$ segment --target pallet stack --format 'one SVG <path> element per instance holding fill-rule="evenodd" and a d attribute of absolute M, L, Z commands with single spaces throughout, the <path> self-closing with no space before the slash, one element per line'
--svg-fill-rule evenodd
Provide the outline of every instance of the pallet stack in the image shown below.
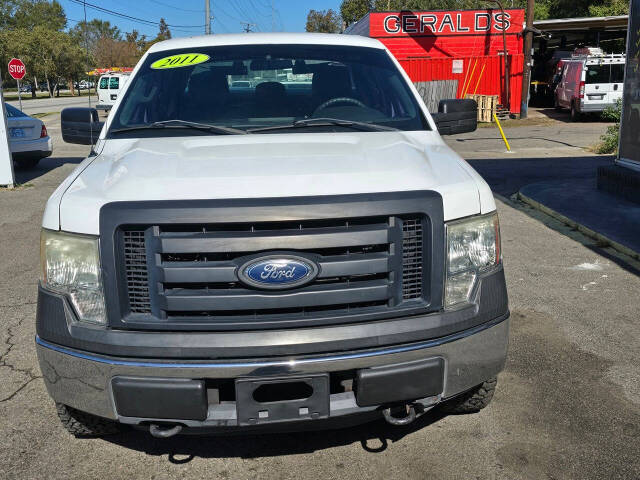
<path fill-rule="evenodd" d="M 478 105 L 478 122 L 493 122 L 493 115 L 497 112 L 498 106 L 498 95 L 487 95 L 467 94 L 464 98 L 475 100 Z"/>

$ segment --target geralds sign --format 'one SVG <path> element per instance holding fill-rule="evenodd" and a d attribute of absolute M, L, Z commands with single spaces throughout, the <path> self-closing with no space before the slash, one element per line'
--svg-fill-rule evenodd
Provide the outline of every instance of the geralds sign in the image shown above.
<path fill-rule="evenodd" d="M 419 12 L 406 11 L 395 13 L 379 13 L 374 15 L 381 16 L 382 31 L 377 33 L 383 36 L 414 35 L 466 35 L 500 33 L 522 33 L 522 20 L 520 16 L 522 10 L 476 10 L 472 11 L 441 11 Z"/>

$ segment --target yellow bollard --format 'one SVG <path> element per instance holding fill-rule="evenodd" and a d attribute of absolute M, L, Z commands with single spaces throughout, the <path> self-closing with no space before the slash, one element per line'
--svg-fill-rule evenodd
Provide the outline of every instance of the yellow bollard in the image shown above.
<path fill-rule="evenodd" d="M 496 114 L 494 112 L 493 116 L 496 123 L 499 129 L 500 133 L 508 151 L 512 151 L 511 150 L 510 146 L 506 137 L 499 121 Z"/>

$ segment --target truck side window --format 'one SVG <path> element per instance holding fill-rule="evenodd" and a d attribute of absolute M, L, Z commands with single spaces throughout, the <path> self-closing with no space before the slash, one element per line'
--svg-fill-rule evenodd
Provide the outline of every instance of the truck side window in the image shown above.
<path fill-rule="evenodd" d="M 624 76 L 625 64 L 612 64 L 611 67 L 611 83 L 623 83 L 624 81 Z"/>
<path fill-rule="evenodd" d="M 586 73 L 586 84 L 601 84 L 610 82 L 610 65 L 588 65 Z"/>

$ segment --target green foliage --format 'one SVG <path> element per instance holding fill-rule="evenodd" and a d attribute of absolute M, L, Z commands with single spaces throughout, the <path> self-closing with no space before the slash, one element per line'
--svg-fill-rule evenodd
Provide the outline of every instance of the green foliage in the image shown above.
<path fill-rule="evenodd" d="M 451 10 L 484 8 L 488 6 L 495 8 L 495 4 L 489 1 L 485 2 L 478 2 L 474 0 L 343 0 L 340 10 L 343 19 L 347 25 L 354 23 L 370 11 L 429 10 Z M 587 16 L 607 16 L 628 14 L 629 4 L 627 0 L 538 0 L 535 4 L 534 16 L 537 21 L 550 18 L 563 18 Z M 513 0 L 509 2 L 504 2 L 505 8 L 526 8 L 526 0 Z"/>
<path fill-rule="evenodd" d="M 611 154 L 617 152 L 619 141 L 620 122 L 622 111 L 622 101 L 620 98 L 614 106 L 607 107 L 601 115 L 604 120 L 616 122 L 616 124 L 608 127 L 606 133 L 600 137 L 600 142 L 596 147 L 596 152 L 602 154 Z"/>
<path fill-rule="evenodd" d="M 343 0 L 340 9 L 340 15 L 347 26 L 356 22 L 374 8 L 374 4 L 373 0 Z"/>
<path fill-rule="evenodd" d="M 606 16 L 610 16 L 625 15 L 629 13 L 629 2 L 625 0 L 607 0 L 588 6 L 589 16 L 601 17 Z"/>
<path fill-rule="evenodd" d="M 620 122 L 622 111 L 622 99 L 617 99 L 615 106 L 609 106 L 605 108 L 601 115 L 602 119 L 606 121 L 616 122 Z"/>
<path fill-rule="evenodd" d="M 19 0 L 14 14 L 9 26 L 13 28 L 31 29 L 37 26 L 45 28 L 49 30 L 60 31 L 66 27 L 67 21 L 65 13 L 63 8 L 57 0 L 50 1 L 44 0 Z"/>
<path fill-rule="evenodd" d="M 328 10 L 318 11 L 314 10 L 310 10 L 307 17 L 306 28 L 306 32 L 333 33 L 337 33 L 341 31 L 341 18 L 334 10 L 330 9 Z"/>
<path fill-rule="evenodd" d="M 596 149 L 596 153 L 603 154 L 612 154 L 617 152 L 619 143 L 619 135 L 620 125 L 616 124 L 607 128 L 607 132 L 600 138 L 601 142 L 597 145 Z"/>

